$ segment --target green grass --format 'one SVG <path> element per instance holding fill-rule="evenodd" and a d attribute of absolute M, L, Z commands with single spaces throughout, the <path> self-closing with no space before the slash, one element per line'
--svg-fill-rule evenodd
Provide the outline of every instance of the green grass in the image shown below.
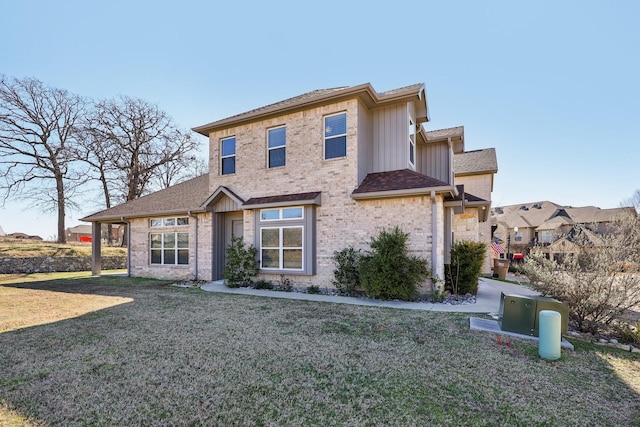
<path fill-rule="evenodd" d="M 352 426 L 435 425 L 640 425 L 640 360 L 637 355 L 575 341 L 576 352 L 565 352 L 556 363 L 539 359 L 535 342 L 505 337 L 513 346 L 498 345 L 496 334 L 469 330 L 468 315 L 391 309 L 208 293 L 199 290 L 167 286 L 167 282 L 117 277 L 86 277 L 0 285 L 0 303 L 23 301 L 39 296 L 40 304 L 65 305 L 61 300 L 76 300 L 68 305 L 90 304 L 91 310 L 74 316 L 67 312 L 55 322 L 27 324 L 0 334 L 0 424 L 85 426 L 90 425 L 348 425 Z"/>

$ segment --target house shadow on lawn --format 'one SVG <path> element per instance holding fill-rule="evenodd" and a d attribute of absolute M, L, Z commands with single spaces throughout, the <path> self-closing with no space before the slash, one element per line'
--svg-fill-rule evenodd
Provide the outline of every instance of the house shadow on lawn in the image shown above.
<path fill-rule="evenodd" d="M 93 277 L 85 275 L 75 277 L 71 276 L 57 279 L 39 280 L 31 275 L 12 275 L 11 281 L 4 283 L 0 282 L 0 333 L 13 330 L 55 322 L 80 316 L 120 305 L 134 302 L 131 293 L 132 289 L 139 291 L 156 289 L 161 286 L 167 286 L 170 282 L 148 279 L 135 279 L 124 277 L 120 275 L 106 275 Z M 25 280 L 33 280 L 20 282 L 21 276 Z"/>

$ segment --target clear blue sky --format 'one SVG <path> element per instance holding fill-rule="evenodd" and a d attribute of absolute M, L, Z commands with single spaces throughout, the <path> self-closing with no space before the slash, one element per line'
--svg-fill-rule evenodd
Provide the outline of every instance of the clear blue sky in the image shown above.
<path fill-rule="evenodd" d="M 605 208 L 616 207 L 640 188 L 640 1 L 616 1 L 431 1 L 250 1 L 236 2 L 188 1 L 70 1 L 2 0 L 0 72 L 13 77 L 34 77 L 50 85 L 96 99 L 127 95 L 156 103 L 186 129 L 316 89 L 370 82 L 378 92 L 424 81 L 432 118 L 427 130 L 464 125 L 467 150 L 496 147 L 499 166 L 493 194 L 493 206 L 543 200 L 574 206 L 593 205 Z M 12 200 L 0 212 L 0 224 L 6 232 L 20 231 L 48 238 L 55 233 L 55 217 L 32 211 Z M 67 214 L 67 226 L 77 225 L 81 217 L 97 209 L 87 201 L 85 211 Z"/>

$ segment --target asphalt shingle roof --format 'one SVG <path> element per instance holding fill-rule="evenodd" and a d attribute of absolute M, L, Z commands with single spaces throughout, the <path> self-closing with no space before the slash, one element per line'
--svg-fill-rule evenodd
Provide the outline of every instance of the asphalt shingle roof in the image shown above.
<path fill-rule="evenodd" d="M 427 131 L 426 134 L 428 140 L 439 140 L 448 138 L 453 137 L 459 137 L 463 136 L 464 132 L 464 126 L 457 126 L 459 127 L 454 127 L 442 129 Z"/>
<path fill-rule="evenodd" d="M 353 86 L 347 86 L 315 90 L 271 104 L 254 109 L 219 120 L 200 126 L 193 128 L 193 130 L 206 136 L 213 129 L 239 122 L 278 113 L 284 110 L 321 102 L 335 97 L 338 98 L 342 96 L 356 96 L 367 94 L 365 98 L 374 104 L 379 102 L 392 101 L 397 97 L 417 95 L 424 85 L 419 83 L 383 92 L 376 92 L 369 83 Z"/>
<path fill-rule="evenodd" d="M 448 186 L 447 183 L 407 169 L 374 173 L 368 174 L 358 188 L 352 194 L 358 194 L 388 191 L 440 187 Z"/>
<path fill-rule="evenodd" d="M 90 215 L 81 219 L 84 221 L 108 221 L 117 220 L 123 217 L 127 218 L 136 217 L 155 216 L 176 213 L 185 213 L 191 211 L 202 211 L 201 204 L 206 201 L 209 194 L 209 175 L 205 174 L 198 177 L 175 185 L 139 198 L 134 200 Z"/>
<path fill-rule="evenodd" d="M 456 175 L 462 175 L 484 173 L 496 173 L 498 170 L 497 160 L 495 148 L 489 148 L 485 149 L 469 151 L 457 154 L 454 155 L 454 170 Z"/>

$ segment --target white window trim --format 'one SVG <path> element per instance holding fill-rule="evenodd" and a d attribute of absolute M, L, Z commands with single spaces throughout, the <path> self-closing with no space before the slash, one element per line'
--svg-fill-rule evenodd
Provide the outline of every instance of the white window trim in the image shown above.
<path fill-rule="evenodd" d="M 346 139 L 348 130 L 345 126 L 345 132 L 341 134 L 335 135 L 328 137 L 326 135 L 326 119 L 330 117 L 341 115 L 345 115 L 345 121 L 348 119 L 346 111 L 336 113 L 323 116 L 323 156 L 324 160 L 329 160 L 342 159 L 346 157 L 347 151 L 347 147 L 346 145 L 347 143 Z M 338 138 L 345 136 L 345 156 L 326 158 L 326 146 L 327 140 Z"/>
<path fill-rule="evenodd" d="M 408 135 L 409 142 L 409 151 L 408 155 L 409 159 L 409 163 L 415 170 L 416 160 L 416 141 L 415 143 L 416 135 L 416 126 L 413 122 L 413 119 L 409 118 L 409 137 Z M 413 153 L 413 162 L 411 159 L 411 153 Z"/>
<path fill-rule="evenodd" d="M 223 170 L 223 160 L 231 157 L 236 158 L 237 150 L 237 140 L 235 136 L 231 136 L 231 137 L 222 138 L 220 141 L 220 175 L 231 175 L 235 173 L 235 169 L 237 168 L 237 164 L 235 165 L 233 173 L 229 173 L 225 174 Z M 234 154 L 230 155 L 223 156 L 222 153 L 222 149 L 224 141 L 229 140 L 234 138 Z"/>
<path fill-rule="evenodd" d="M 187 260 L 189 261 L 191 248 L 190 247 L 190 237 L 188 232 L 158 232 L 149 234 L 149 264 L 155 266 L 188 266 L 189 262 L 182 264 L 178 263 L 179 258 L 178 253 L 179 250 L 187 250 Z M 164 234 L 173 234 L 175 241 L 175 248 L 165 248 L 165 241 Z M 175 263 L 165 263 L 164 254 L 165 250 L 174 250 L 175 254 L 174 255 Z M 161 247 L 157 248 L 152 248 L 152 235 L 157 234 L 161 235 Z M 179 247 L 179 241 L 178 234 L 187 234 L 187 247 Z M 153 251 L 160 251 L 161 258 L 161 263 L 153 263 L 152 260 L 153 259 L 152 254 Z"/>
<path fill-rule="evenodd" d="M 289 221 L 299 221 L 304 220 L 304 212 L 305 210 L 303 206 L 289 206 L 291 207 L 273 208 L 260 209 L 260 215 L 259 220 L 262 222 Z M 301 216 L 294 218 L 283 218 L 283 211 L 289 209 L 301 209 Z M 279 213 L 278 218 L 270 219 L 263 219 L 261 213 L 265 211 L 278 211 Z"/>
<path fill-rule="evenodd" d="M 267 168 L 269 169 L 278 168 L 286 166 L 286 125 L 281 125 L 283 126 L 278 126 L 267 129 Z M 270 140 L 269 136 L 271 130 L 280 129 L 285 128 L 285 137 L 284 144 L 274 147 L 270 147 Z M 285 164 L 278 166 L 270 166 L 270 150 L 280 149 L 284 148 L 285 152 Z"/>
<path fill-rule="evenodd" d="M 260 268 L 266 272 L 289 271 L 299 271 L 301 272 L 305 270 L 305 230 L 303 225 L 290 225 L 292 226 L 283 225 L 281 226 L 266 226 L 260 228 L 260 238 L 261 242 L 260 247 Z M 298 247 L 294 247 L 284 246 L 283 229 L 297 228 L 301 230 L 302 246 Z M 262 247 L 262 230 L 277 229 L 279 230 L 279 242 L 283 244 L 278 247 Z M 284 267 L 284 251 L 288 249 L 293 250 L 301 250 L 301 267 L 299 268 Z M 271 250 L 278 249 L 279 255 L 279 264 L 278 268 L 270 267 L 263 267 L 262 261 L 262 251 L 266 249 Z"/>
<path fill-rule="evenodd" d="M 188 216 L 180 216 L 176 217 L 169 217 L 151 218 L 149 222 L 149 227 L 152 228 L 158 228 L 181 227 L 187 227 L 189 224 L 189 220 Z M 168 219 L 174 219 L 176 224 L 172 225 L 165 225 L 165 220 L 167 220 Z M 178 219 L 186 219 L 188 223 L 184 224 L 178 224 Z M 159 221 L 157 220 L 161 221 L 161 225 L 155 225 L 154 226 L 153 221 Z"/>

